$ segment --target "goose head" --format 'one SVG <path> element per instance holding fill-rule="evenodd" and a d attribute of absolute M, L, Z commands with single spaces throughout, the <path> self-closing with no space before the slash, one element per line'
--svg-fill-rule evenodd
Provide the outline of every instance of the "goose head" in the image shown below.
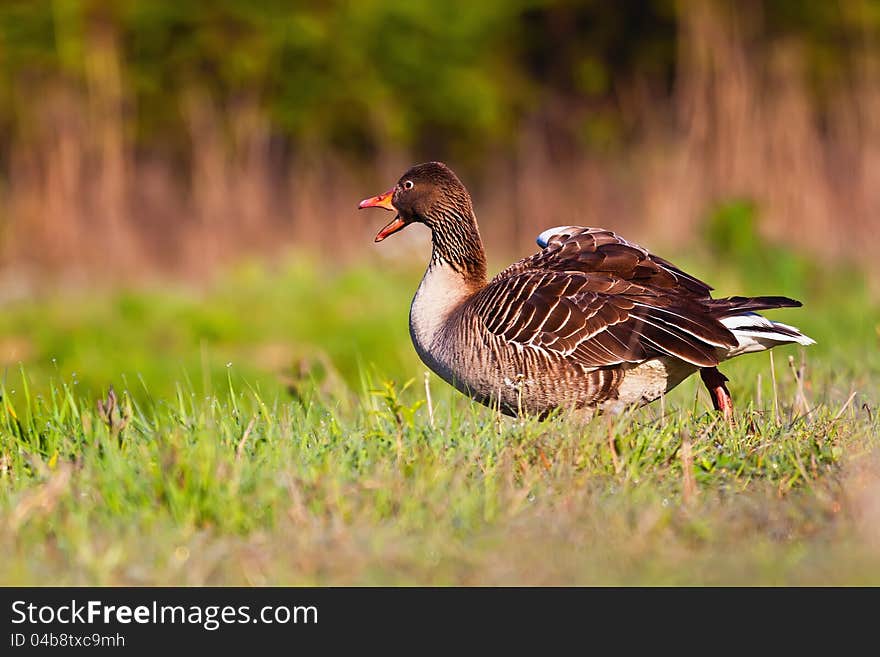
<path fill-rule="evenodd" d="M 426 224 L 434 233 L 460 233 L 463 225 L 467 228 L 476 227 L 470 195 L 454 172 L 442 162 L 428 162 L 411 167 L 400 178 L 394 187 L 382 194 L 362 200 L 358 205 L 359 209 L 376 207 L 396 212 L 396 217 L 376 234 L 375 242 L 379 241 L 415 222 Z"/>
<path fill-rule="evenodd" d="M 486 265 L 485 256 L 470 196 L 461 181 L 451 169 L 441 162 L 428 162 L 411 167 L 399 179 L 395 186 L 383 194 L 360 201 L 359 209 L 377 207 L 396 212 L 395 218 L 378 232 L 375 239 L 377 243 L 413 223 L 422 223 L 431 229 L 432 243 L 431 269 L 436 265 L 447 266 L 461 277 L 465 288 L 476 291 L 486 283 Z"/>

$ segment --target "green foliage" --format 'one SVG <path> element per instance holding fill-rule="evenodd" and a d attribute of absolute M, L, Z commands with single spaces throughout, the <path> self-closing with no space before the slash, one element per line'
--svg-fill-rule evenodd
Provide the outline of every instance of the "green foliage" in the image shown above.
<path fill-rule="evenodd" d="M 511 144 L 520 118 L 552 100 L 568 101 L 566 121 L 556 127 L 601 147 L 619 138 L 624 123 L 614 83 L 638 79 L 657 88 L 669 88 L 676 68 L 678 11 L 690 5 L 661 0 L 618 2 L 538 0 L 456 0 L 325 2 L 150 0 L 8 0 L 0 5 L 0 96 L 0 122 L 25 128 L 40 96 L 26 91 L 39 81 L 57 79 L 94 89 L 95 77 L 117 48 L 126 95 L 137 110 L 134 119 L 141 142 L 172 148 L 186 137 L 185 107 L 192 93 L 208 93 L 225 109 L 250 100 L 269 111 L 273 127 L 305 147 L 332 146 L 348 154 L 365 155 L 384 145 L 426 147 L 464 159 L 492 146 Z M 861 43 L 863 33 L 880 27 L 878 3 L 866 0 L 857 12 L 846 3 L 807 3 L 767 0 L 760 11 L 770 36 L 791 35 L 806 45 L 810 74 L 818 81 L 837 77 L 851 66 L 851 44 Z"/>
<path fill-rule="evenodd" d="M 750 200 L 742 200 L 738 199 L 718 206 L 710 212 L 706 225 L 706 242 L 716 254 L 727 254 L 736 258 L 748 258 L 755 254 L 766 250 L 764 243 L 757 232 L 756 217 L 756 205 Z"/>
<path fill-rule="evenodd" d="M 874 354 L 880 343 L 880 311 L 865 274 L 856 267 L 847 264 L 833 265 L 809 255 L 794 250 L 784 244 L 770 242 L 758 233 L 758 208 L 751 200 L 735 199 L 719 205 L 708 216 L 705 222 L 705 242 L 708 248 L 707 258 L 697 258 L 685 269 L 696 273 L 716 287 L 714 295 L 784 295 L 803 301 L 804 308 L 773 311 L 772 317 L 800 327 L 820 343 L 810 351 L 819 351 L 835 361 L 849 374 L 853 371 L 852 354 L 858 354 L 859 363 L 877 373 L 880 362 Z M 746 367 L 749 360 L 741 363 L 739 359 L 727 367 Z"/>
<path fill-rule="evenodd" d="M 724 366 L 737 407 L 737 427 L 720 424 L 694 376 L 663 401 L 640 410 L 583 424 L 562 414 L 547 421 L 502 418 L 431 377 L 429 399 L 406 331 L 406 305 L 421 271 L 361 268 L 331 273 L 299 260 L 275 271 L 245 266 L 204 290 L 130 290 L 8 304 L 0 318 L 1 354 L 17 348 L 26 366 L 9 366 L 0 389 L 0 482 L 0 581 L 7 584 L 603 584 L 750 583 L 863 584 L 880 582 L 872 512 L 877 481 L 879 314 L 863 287 L 812 289 L 803 308 L 778 313 L 820 341 L 807 351 L 801 392 L 786 357 L 802 358 L 796 346 L 775 350 L 775 378 L 766 355 L 745 356 Z M 779 281 L 738 266 L 711 272 L 720 292 L 779 292 Z M 708 273 L 698 260 L 686 265 L 699 276 Z"/>
<path fill-rule="evenodd" d="M 752 200 L 738 199 L 719 205 L 711 211 L 705 224 L 706 242 L 717 259 L 731 259 L 739 264 L 743 270 L 753 272 L 758 276 L 774 281 L 790 295 L 803 295 L 809 281 L 817 279 L 822 272 L 818 271 L 810 257 L 796 252 L 783 244 L 771 244 L 758 233 L 758 207 Z M 840 273 L 835 273 L 834 279 L 840 281 Z"/>
<path fill-rule="evenodd" d="M 349 411 L 321 401 L 268 401 L 254 391 L 237 385 L 208 398 L 185 395 L 130 405 L 123 441 L 106 420 L 105 404 L 75 396 L 67 383 L 53 384 L 46 397 L 13 396 L 8 385 L 0 388 L 0 521 L 10 529 L 0 535 L 4 556 L 0 579 L 5 583 L 108 584 L 339 583 L 877 583 L 880 563 L 859 541 L 860 499 L 849 478 L 869 461 L 858 455 L 877 449 L 877 422 L 852 404 L 819 406 L 808 419 L 795 412 L 790 385 L 782 384 L 780 419 L 756 409 L 740 411 L 738 428 L 728 428 L 704 408 L 631 413 L 582 425 L 567 418 L 499 420 L 487 409 L 470 407 L 459 397 L 440 403 L 431 424 L 419 392 L 384 381 L 377 393 L 383 404 L 376 409 L 367 394 Z M 829 564 L 852 562 L 859 567 L 836 569 Z"/>
<path fill-rule="evenodd" d="M 185 288 L 124 289 L 97 295 L 82 292 L 8 304 L 0 320 L 0 351 L 7 367 L 24 360 L 32 376 L 44 382 L 62 377 L 83 394 L 98 396 L 111 384 L 141 399 L 146 393 L 139 381 L 148 381 L 153 394 L 171 396 L 179 383 L 206 395 L 225 384 L 228 372 L 237 380 L 245 379 L 274 393 L 303 386 L 313 376 L 332 388 L 336 379 L 353 384 L 359 377 L 359 363 L 381 362 L 388 372 L 399 372 L 413 363 L 405 319 L 412 272 L 382 272 L 363 266 L 335 273 L 316 269 L 303 259 L 293 259 L 283 268 L 242 267 L 225 275 L 205 289 Z"/>

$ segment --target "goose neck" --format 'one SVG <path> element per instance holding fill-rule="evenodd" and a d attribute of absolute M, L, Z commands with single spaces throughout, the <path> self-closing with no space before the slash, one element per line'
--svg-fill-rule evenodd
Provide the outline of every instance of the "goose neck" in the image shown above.
<path fill-rule="evenodd" d="M 446 267 L 460 276 L 464 287 L 472 292 L 486 284 L 486 259 L 483 245 L 475 219 L 471 212 L 468 217 L 457 216 L 453 219 L 426 222 L 432 231 L 432 256 L 426 276 L 431 272 L 432 268 Z"/>

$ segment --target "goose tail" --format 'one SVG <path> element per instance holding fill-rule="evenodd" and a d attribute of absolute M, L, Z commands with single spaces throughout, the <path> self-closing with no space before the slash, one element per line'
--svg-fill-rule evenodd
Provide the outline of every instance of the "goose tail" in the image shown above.
<path fill-rule="evenodd" d="M 736 338 L 738 343 L 736 347 L 731 348 L 725 356 L 729 358 L 743 354 L 766 350 L 782 344 L 795 343 L 805 346 L 815 344 L 814 340 L 795 327 L 783 323 L 770 320 L 755 312 L 747 312 L 726 316 L 720 318 L 721 323 L 731 331 Z"/>

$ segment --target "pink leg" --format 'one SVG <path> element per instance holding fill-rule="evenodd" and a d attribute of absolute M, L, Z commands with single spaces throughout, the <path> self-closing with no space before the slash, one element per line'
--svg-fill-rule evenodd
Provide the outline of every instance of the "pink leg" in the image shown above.
<path fill-rule="evenodd" d="M 701 378 L 709 391 L 715 409 L 721 412 L 723 416 L 729 423 L 733 424 L 733 404 L 731 395 L 725 384 L 728 379 L 715 367 L 700 369 Z"/>

